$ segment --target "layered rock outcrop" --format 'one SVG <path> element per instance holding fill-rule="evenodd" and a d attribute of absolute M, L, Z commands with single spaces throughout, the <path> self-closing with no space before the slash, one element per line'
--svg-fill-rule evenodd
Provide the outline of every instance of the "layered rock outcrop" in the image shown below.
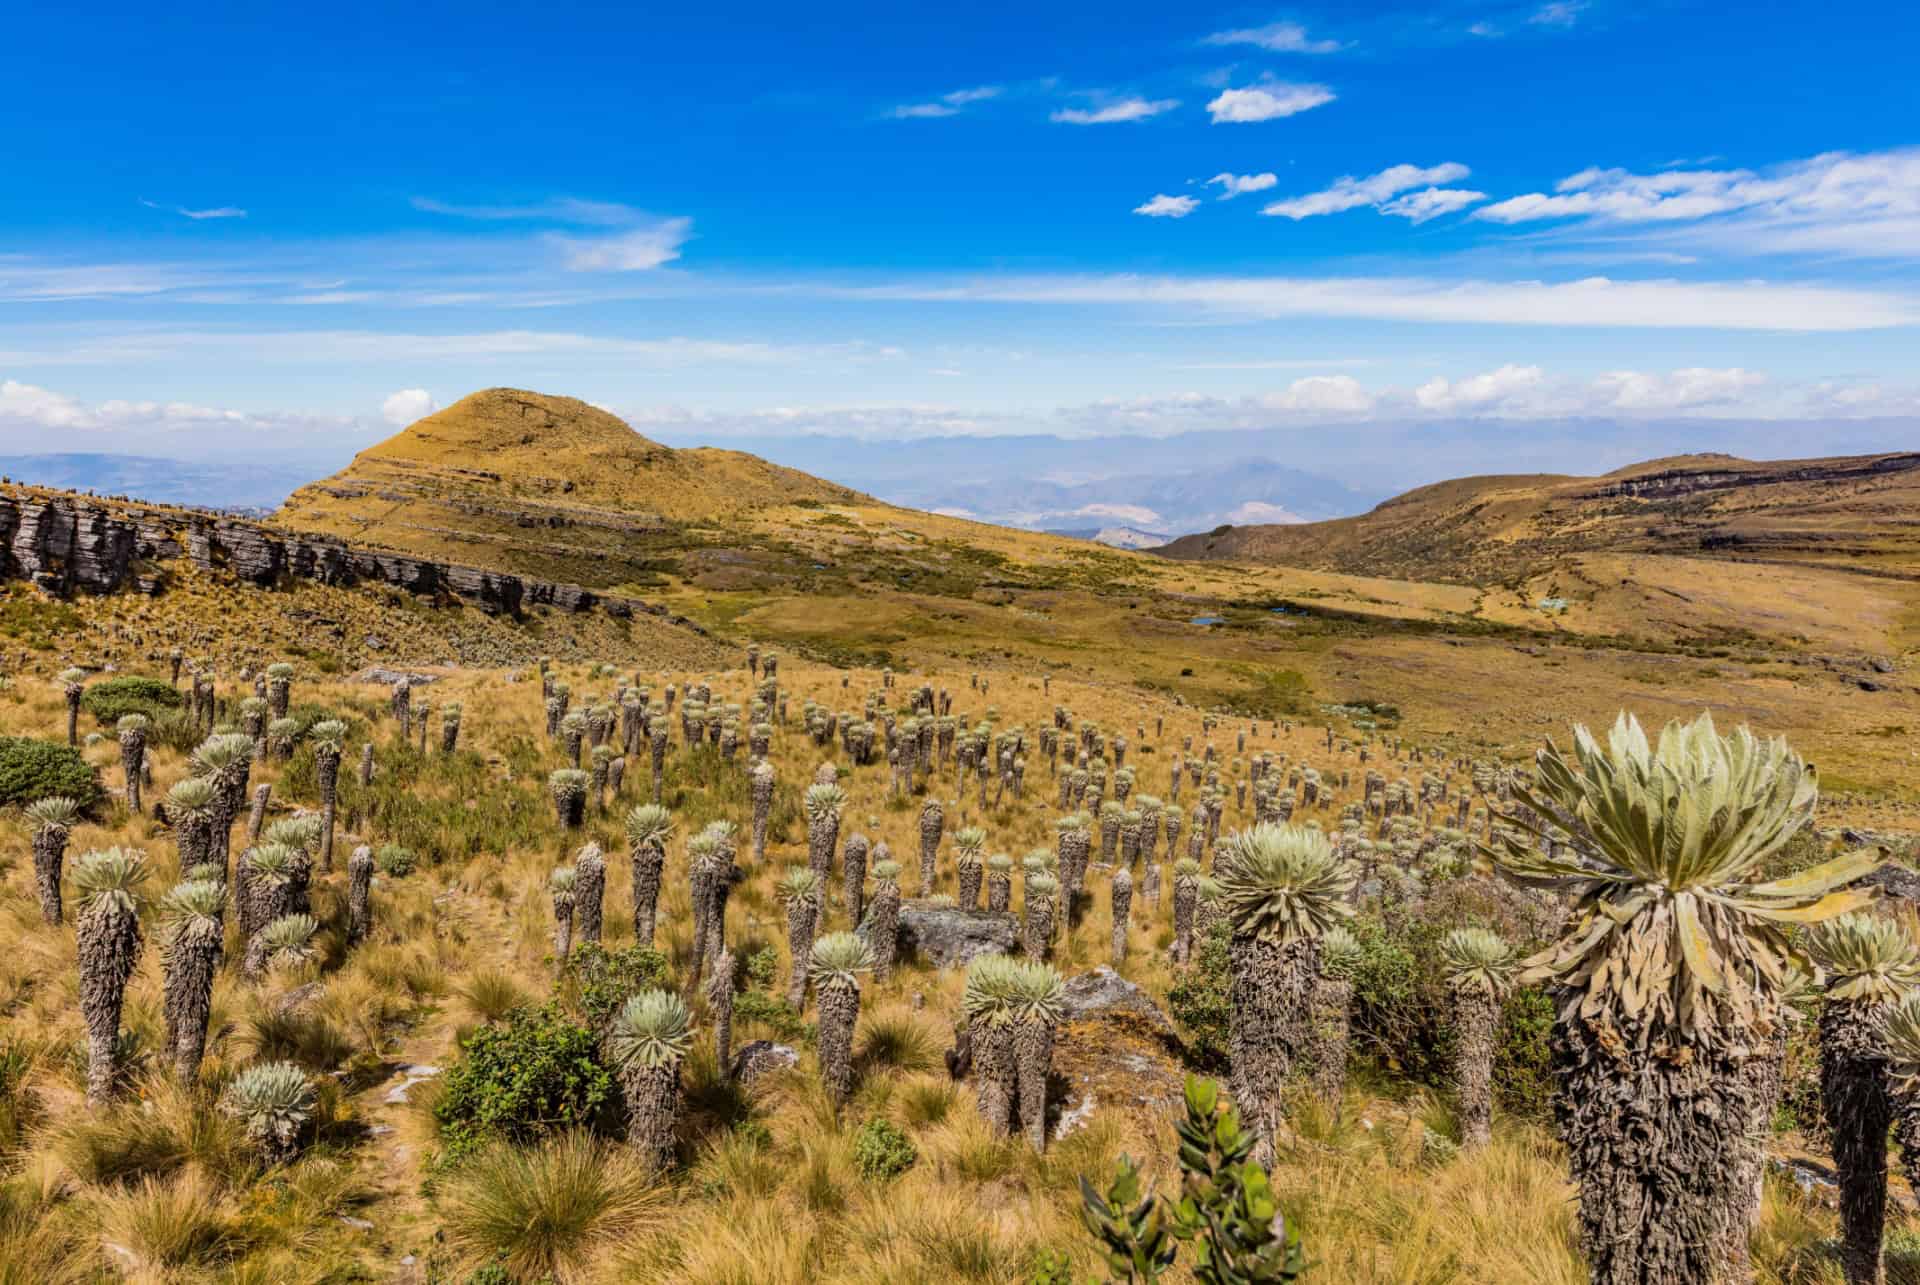
<path fill-rule="evenodd" d="M 539 581 L 481 568 L 356 547 L 333 539 L 287 532 L 220 514 L 21 487 L 0 487 L 0 578 L 26 580 L 50 595 L 103 594 L 126 590 L 155 595 L 165 588 L 168 564 L 184 559 L 203 571 L 218 571 L 255 586 L 272 587 L 294 579 L 333 585 L 385 584 L 419 596 L 461 602 L 491 614 L 516 615 L 537 605 L 575 613 L 597 608 L 619 618 L 646 612 L 698 630 L 658 606 L 630 598 L 604 596 L 574 584 Z"/>

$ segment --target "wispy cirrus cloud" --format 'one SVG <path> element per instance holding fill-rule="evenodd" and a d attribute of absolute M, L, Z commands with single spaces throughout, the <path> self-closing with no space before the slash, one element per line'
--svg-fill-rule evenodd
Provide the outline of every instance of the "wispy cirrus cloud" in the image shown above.
<path fill-rule="evenodd" d="M 164 205 L 145 198 L 140 198 L 139 203 L 145 207 L 182 216 L 195 221 L 245 218 L 249 215 L 246 209 L 233 206 L 222 206 L 196 209 L 180 206 Z"/>
<path fill-rule="evenodd" d="M 1094 105 L 1084 108 L 1060 108 L 1051 113 L 1049 119 L 1055 123 L 1079 125 L 1093 125 L 1136 122 L 1149 119 L 1177 109 L 1180 105 L 1179 99 L 1149 99 L 1133 95 L 1103 102 L 1096 95 Z"/>
<path fill-rule="evenodd" d="M 1003 93 L 1003 87 L 988 85 L 950 91 L 932 100 L 896 106 L 885 114 L 892 119 L 938 119 L 957 115 L 968 106 L 997 98 Z"/>
<path fill-rule="evenodd" d="M 559 196 L 528 204 L 502 205 L 453 203 L 417 196 L 410 201 L 416 210 L 466 220 L 486 222 L 531 222 L 609 229 L 592 235 L 552 232 L 542 235 L 545 243 L 559 252 L 564 268 L 578 272 L 627 272 L 652 270 L 679 258 L 681 248 L 693 235 L 691 217 L 659 216 L 626 204 Z"/>
<path fill-rule="evenodd" d="M 1294 22 L 1280 21 L 1262 27 L 1225 30 L 1206 36 L 1201 43 L 1213 46 L 1250 45 L 1270 52 L 1320 54 L 1336 52 L 1344 46 L 1340 41 L 1328 39 L 1312 39 L 1304 25 Z"/>
<path fill-rule="evenodd" d="M 1440 186 L 1467 177 L 1470 172 L 1467 166 L 1453 161 L 1434 166 L 1396 165 L 1366 177 L 1344 176 L 1320 191 L 1270 203 L 1261 209 L 1262 214 L 1299 220 L 1365 208 L 1420 223 L 1486 199 L 1484 193 Z"/>
<path fill-rule="evenodd" d="M 1290 117 L 1334 101 L 1338 95 L 1326 85 L 1269 80 L 1255 86 L 1225 89 L 1206 105 L 1214 123 L 1257 123 Z"/>
<path fill-rule="evenodd" d="M 490 222 L 519 221 L 550 222 L 577 225 L 617 226 L 633 222 L 642 215 L 632 207 L 621 203 L 588 200 L 563 196 L 522 204 L 499 205 L 454 203 L 416 195 L 409 202 L 418 211 L 463 219 Z"/>
<path fill-rule="evenodd" d="M 1173 312 L 1264 319 L 1319 317 L 1419 323 L 1462 323 L 1573 328 L 1616 327 L 1834 333 L 1920 325 L 1920 294 L 1894 289 L 1749 280 L 1730 281 L 1622 280 L 1599 276 L 1557 282 L 1401 276 L 1160 276 L 1110 275 L 1005 276 L 954 281 L 924 280 L 875 286 L 823 287 L 837 297 L 928 301 L 1128 306 Z"/>
<path fill-rule="evenodd" d="M 1589 167 L 1563 179 L 1550 191 L 1528 193 L 1483 206 L 1473 218 L 1508 225 L 1560 221 L 1595 233 L 1662 230 L 1671 238 L 1698 239 L 1755 252 L 1839 253 L 1864 257 L 1906 257 L 1920 252 L 1920 146 L 1865 153 L 1830 152 L 1761 169 L 1669 168 L 1643 174 L 1620 168 Z"/>
<path fill-rule="evenodd" d="M 1586 0 L 1550 0 L 1533 12 L 1526 20 L 1531 25 L 1556 28 L 1570 28 L 1577 24 L 1583 13 L 1590 7 Z"/>

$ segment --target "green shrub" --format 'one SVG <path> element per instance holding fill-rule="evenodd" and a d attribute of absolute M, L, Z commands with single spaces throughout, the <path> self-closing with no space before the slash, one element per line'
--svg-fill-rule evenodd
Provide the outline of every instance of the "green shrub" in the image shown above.
<path fill-rule="evenodd" d="M 1504 1109 L 1516 1114 L 1544 1118 L 1550 1110 L 1553 1088 L 1550 1058 L 1550 1040 L 1555 1014 L 1553 1002 L 1543 989 L 1529 986 L 1516 988 L 1506 999 L 1496 1046 L 1493 1079 L 1494 1091 Z"/>
<path fill-rule="evenodd" d="M 588 942 L 573 949 L 565 978 L 556 983 L 556 991 L 569 998 L 592 1030 L 603 1031 L 631 995 L 647 990 L 668 989 L 669 969 L 667 955 L 656 949 L 635 945 L 611 952 L 600 944 Z"/>
<path fill-rule="evenodd" d="M 1168 1007 L 1184 1033 L 1193 1061 L 1204 1068 L 1225 1069 L 1230 1052 L 1230 925 L 1222 919 L 1200 940 L 1192 966 L 1183 973 L 1168 993 Z"/>
<path fill-rule="evenodd" d="M 515 1010 L 503 1023 L 482 1026 L 463 1040 L 460 1058 L 444 1077 L 443 1091 L 434 1111 L 448 1162 L 458 1161 L 497 1137 L 522 1142 L 557 1130 L 599 1124 L 615 1095 L 611 1074 L 599 1058 L 596 1039 L 588 1029 L 567 1019 L 555 1006 Z"/>
<path fill-rule="evenodd" d="M 165 713 L 150 719 L 146 740 L 150 748 L 163 747 L 187 754 L 199 746 L 205 738 L 204 730 L 187 711 L 183 709 Z"/>
<path fill-rule="evenodd" d="M 84 810 L 99 798 L 100 788 L 94 771 L 79 751 L 55 742 L 25 737 L 0 737 L 0 804 L 23 805 L 45 797 L 60 796 L 74 799 Z"/>
<path fill-rule="evenodd" d="M 742 972 L 749 988 L 768 989 L 773 985 L 777 975 L 778 957 L 772 946 L 765 946 L 747 953 Z"/>
<path fill-rule="evenodd" d="M 911 1168 L 918 1160 L 918 1152 L 910 1138 L 900 1129 L 884 1119 L 875 1118 L 865 1121 L 856 1132 L 854 1143 L 854 1163 L 861 1176 L 871 1181 L 882 1181 L 896 1177 Z"/>
<path fill-rule="evenodd" d="M 770 1032 L 775 1039 L 790 1043 L 806 1040 L 809 1032 L 808 1024 L 782 999 L 759 990 L 746 990 L 735 996 L 733 1016 L 736 1025 L 756 1023 Z"/>
<path fill-rule="evenodd" d="M 375 857 L 376 867 L 383 873 L 391 877 L 398 878 L 404 877 L 412 872 L 417 864 L 417 858 L 411 850 L 398 844 L 387 843 L 381 846 L 377 851 Z"/>
<path fill-rule="evenodd" d="M 82 707 L 103 726 L 112 727 L 124 715 L 137 713 L 156 721 L 168 712 L 179 709 L 185 703 L 182 694 L 166 681 L 135 675 L 117 675 L 88 686 L 82 697 Z"/>
<path fill-rule="evenodd" d="M 466 1285 L 515 1285 L 514 1279 L 504 1266 L 493 1262 L 478 1268 L 467 1277 Z"/>

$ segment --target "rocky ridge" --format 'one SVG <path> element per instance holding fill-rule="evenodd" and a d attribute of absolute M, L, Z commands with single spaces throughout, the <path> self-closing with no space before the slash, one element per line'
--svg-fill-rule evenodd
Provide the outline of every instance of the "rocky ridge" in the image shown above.
<path fill-rule="evenodd" d="M 24 580 L 55 597 L 130 590 L 149 595 L 161 594 L 167 584 L 167 564 L 185 558 L 201 570 L 224 572 L 245 583 L 268 588 L 293 578 L 337 586 L 384 584 L 419 596 L 468 604 L 488 614 L 518 616 L 529 607 L 546 606 L 570 613 L 598 609 L 618 618 L 648 613 L 702 633 L 693 623 L 639 599 L 601 595 L 578 585 L 530 579 L 487 569 L 356 547 L 335 539 L 281 530 L 221 514 L 15 486 L 0 487 L 0 579 Z"/>

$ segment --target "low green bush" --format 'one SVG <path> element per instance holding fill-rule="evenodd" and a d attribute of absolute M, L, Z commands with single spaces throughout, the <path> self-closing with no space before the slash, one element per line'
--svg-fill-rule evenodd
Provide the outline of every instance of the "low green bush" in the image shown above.
<path fill-rule="evenodd" d="M 516 1009 L 504 1022 L 480 1027 L 463 1040 L 460 1058 L 444 1077 L 443 1091 L 434 1111 L 444 1150 L 442 1161 L 457 1162 L 495 1138 L 523 1141 L 563 1129 L 601 1125 L 616 1096 L 612 1075 L 599 1056 L 597 1041 L 589 1029 L 568 1019 L 556 1006 Z"/>
<path fill-rule="evenodd" d="M 182 694 L 166 681 L 123 673 L 89 685 L 82 697 L 82 707 L 104 727 L 112 727 L 125 715 L 138 713 L 156 721 L 169 712 L 181 708 L 184 702 Z"/>
<path fill-rule="evenodd" d="M 94 770 L 78 750 L 52 741 L 26 737 L 0 737 L 0 805 L 23 805 L 47 797 L 62 796 L 74 799 L 85 810 L 100 797 L 100 787 Z"/>
<path fill-rule="evenodd" d="M 856 1132 L 853 1149 L 855 1166 L 863 1178 L 873 1181 L 884 1181 L 904 1173 L 917 1162 L 918 1152 L 911 1139 L 900 1128 L 881 1118 L 873 1118 L 864 1122 Z"/>
<path fill-rule="evenodd" d="M 556 991 L 573 1005 L 593 1031 L 602 1031 L 608 1026 L 629 997 L 642 991 L 669 988 L 669 966 L 666 954 L 656 949 L 635 945 L 611 952 L 599 943 L 588 942 L 575 948 L 568 962 L 566 975 L 556 984 Z"/>
<path fill-rule="evenodd" d="M 1193 965 L 1182 973 L 1168 993 L 1168 1007 L 1182 1030 L 1194 1062 L 1201 1067 L 1217 1070 L 1226 1068 L 1230 1051 L 1230 927 L 1220 920 L 1196 945 Z"/>
<path fill-rule="evenodd" d="M 384 874 L 396 878 L 406 877 L 416 868 L 417 858 L 411 850 L 401 845 L 389 843 L 381 846 L 375 854 L 376 867 Z"/>

